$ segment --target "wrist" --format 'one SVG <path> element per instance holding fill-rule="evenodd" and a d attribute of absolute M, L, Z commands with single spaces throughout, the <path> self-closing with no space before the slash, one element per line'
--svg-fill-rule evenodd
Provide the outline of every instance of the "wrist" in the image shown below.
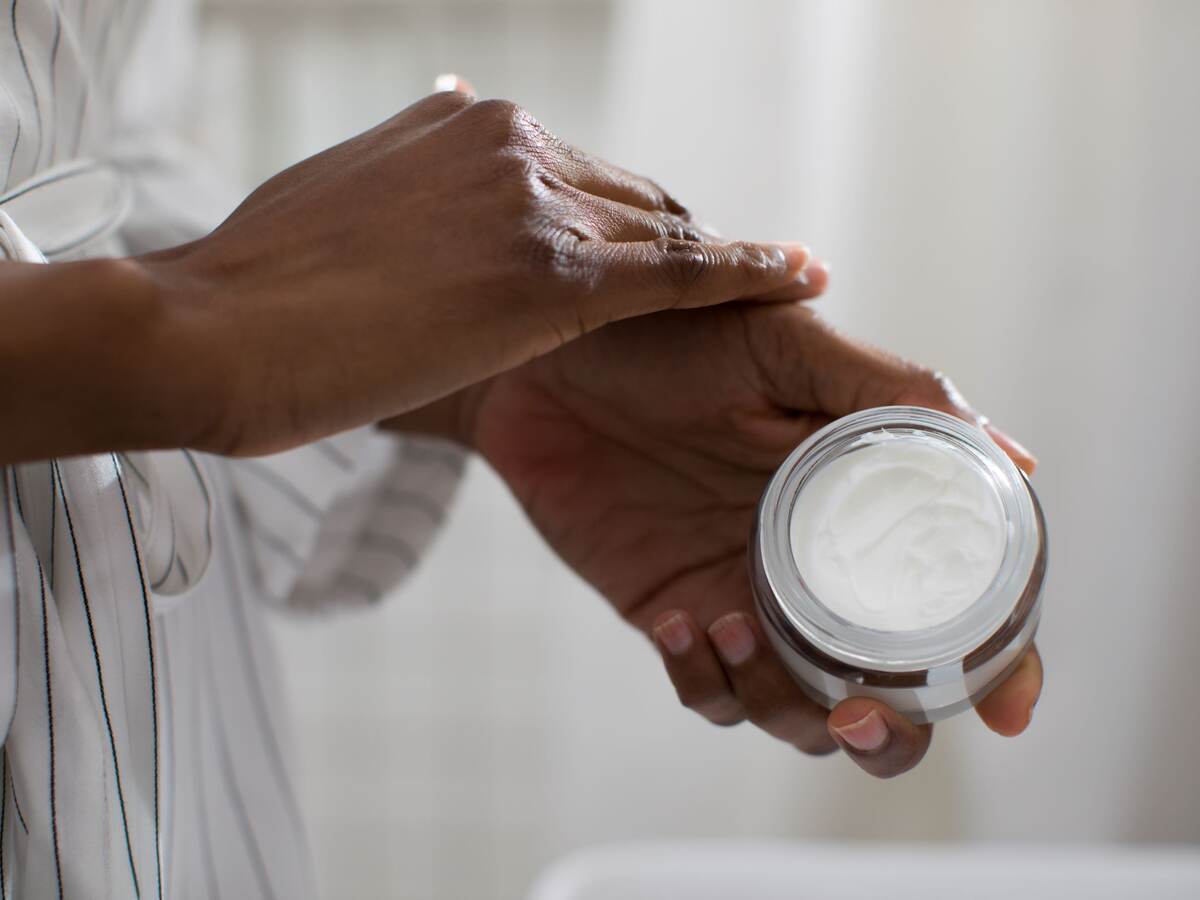
<path fill-rule="evenodd" d="M 145 447 L 185 447 L 218 453 L 233 445 L 228 437 L 238 394 L 235 383 L 236 344 L 227 319 L 220 313 L 212 285 L 186 272 L 182 266 L 172 265 L 174 254 L 170 252 L 157 257 L 108 260 L 113 293 L 120 296 L 129 325 L 123 337 L 114 342 L 129 365 L 113 362 L 129 392 L 138 399 L 133 411 L 148 424 L 147 430 L 129 435 L 135 445 Z"/>
<path fill-rule="evenodd" d="M 378 426 L 386 430 L 433 437 L 452 442 L 467 450 L 476 450 L 475 434 L 478 412 L 490 388 L 490 382 L 482 382 L 462 389 L 448 396 L 419 408 L 382 421 Z"/>
<path fill-rule="evenodd" d="M 205 407 L 205 376 L 199 370 L 205 355 L 196 339 L 199 318 L 137 260 L 105 258 L 47 265 L 11 262 L 0 270 L 0 307 L 4 327 L 0 328 L 0 419 L 21 425 L 6 431 L 0 443 L 0 462 L 13 462 L 118 450 L 184 446 Z"/>

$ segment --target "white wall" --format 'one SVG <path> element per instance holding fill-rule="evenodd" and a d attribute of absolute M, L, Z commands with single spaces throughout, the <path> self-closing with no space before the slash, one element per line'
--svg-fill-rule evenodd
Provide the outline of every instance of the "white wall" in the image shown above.
<path fill-rule="evenodd" d="M 749 730 L 715 731 L 680 710 L 650 650 L 547 553 L 489 473 L 473 468 L 456 518 L 414 583 L 379 613 L 280 629 L 298 716 L 296 748 L 329 897 L 515 898 L 539 866 L 571 846 L 647 835 L 734 835 L 1200 841 L 1200 778 L 1193 769 L 1200 719 L 1190 688 L 1200 619 L 1189 563 L 1200 531 L 1197 418 L 1200 316 L 1200 3 L 1096 0 L 719 2 L 241 3 L 225 0 L 205 12 L 204 96 L 198 121 L 213 154 L 248 182 L 376 121 L 421 95 L 437 71 L 463 71 L 484 91 L 520 100 L 565 138 L 657 177 L 732 235 L 805 238 L 835 263 L 835 286 L 822 308 L 849 329 L 949 371 L 975 402 L 1042 456 L 1037 485 L 1050 517 L 1053 573 L 1042 635 L 1048 686 L 1029 735 L 1006 743 L 966 716 L 945 724 L 921 769 L 892 783 L 871 782 L 842 760 L 806 761 Z"/>

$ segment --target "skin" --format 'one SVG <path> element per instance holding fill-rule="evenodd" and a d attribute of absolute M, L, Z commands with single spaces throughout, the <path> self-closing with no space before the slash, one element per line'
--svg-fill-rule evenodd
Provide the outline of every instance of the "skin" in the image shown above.
<path fill-rule="evenodd" d="M 917 765 L 929 746 L 933 728 L 915 725 L 880 702 L 858 697 L 842 702 L 831 713 L 805 697 L 767 643 L 754 612 L 746 565 L 747 543 L 757 502 L 770 476 L 791 449 L 831 420 L 859 409 L 898 403 L 927 406 L 985 425 L 945 377 L 840 335 L 803 303 L 767 305 L 732 304 L 708 310 L 666 312 L 611 326 L 461 395 L 440 421 L 458 423 L 457 439 L 475 448 L 499 472 L 555 552 L 606 597 L 620 615 L 653 640 L 682 703 L 716 724 L 729 726 L 746 720 L 806 753 L 820 755 L 840 748 L 866 772 L 886 779 Z M 1041 688 L 1041 662 L 1035 650 L 1028 653 L 1012 676 L 977 707 L 980 717 L 995 732 L 1012 736 L 1026 729 Z M 1030 472 L 1036 462 L 1017 442 L 986 426 L 1018 464 Z"/>

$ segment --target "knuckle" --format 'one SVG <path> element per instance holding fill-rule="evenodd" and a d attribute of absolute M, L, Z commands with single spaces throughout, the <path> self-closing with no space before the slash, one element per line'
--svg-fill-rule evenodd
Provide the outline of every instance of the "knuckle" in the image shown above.
<path fill-rule="evenodd" d="M 580 245 L 588 236 L 574 226 L 565 226 L 555 220 L 543 219 L 532 223 L 519 243 L 518 257 L 527 276 L 537 279 L 569 280 L 573 276 L 578 264 Z"/>
<path fill-rule="evenodd" d="M 640 184 L 648 202 L 653 210 L 677 217 L 685 222 L 691 222 L 691 213 L 655 180 L 633 176 Z"/>
<path fill-rule="evenodd" d="M 661 255 L 661 270 L 663 276 L 677 293 L 684 295 L 705 278 L 713 268 L 714 262 L 712 255 L 704 246 L 696 242 L 667 237 L 658 239 L 656 243 Z"/>
<path fill-rule="evenodd" d="M 494 178 L 498 184 L 513 191 L 520 197 L 531 198 L 536 196 L 542 183 L 543 170 L 538 161 L 529 155 L 518 151 L 506 150 L 497 155 L 494 166 Z"/>
<path fill-rule="evenodd" d="M 674 210 L 668 200 L 668 195 L 657 183 L 648 179 L 642 179 L 640 184 L 641 190 L 650 206 L 654 211 L 665 214 L 673 214 Z"/>
<path fill-rule="evenodd" d="M 734 245 L 733 254 L 733 261 L 747 282 L 757 282 L 767 276 L 775 274 L 780 269 L 780 258 L 776 253 L 758 244 L 746 243 L 739 243 Z"/>
<path fill-rule="evenodd" d="M 420 105 L 444 115 L 452 115 L 473 105 L 476 101 L 471 95 L 456 91 L 441 91 L 432 94 L 420 101 Z"/>
<path fill-rule="evenodd" d="M 533 145 L 540 130 L 540 126 L 532 116 L 520 106 L 510 101 L 497 99 L 487 99 L 474 102 L 466 114 L 472 124 L 479 128 L 482 133 L 495 144 L 502 147 L 528 147 Z"/>
<path fill-rule="evenodd" d="M 559 192 L 565 189 L 566 185 L 563 181 L 541 165 L 536 165 L 533 171 L 533 179 L 535 187 L 542 192 Z"/>
<path fill-rule="evenodd" d="M 512 101 L 495 98 L 481 100 L 474 104 L 473 112 L 479 117 L 498 122 L 514 120 L 521 113 L 521 107 Z"/>
<path fill-rule="evenodd" d="M 685 220 L 675 214 L 660 211 L 655 214 L 660 236 L 674 240 L 699 243 L 704 241 L 704 235 Z"/>
<path fill-rule="evenodd" d="M 564 218 L 563 183 L 535 157 L 514 148 L 500 153 L 493 169 L 493 188 L 503 196 L 509 205 L 509 211 L 515 223 L 527 226 L 531 235 L 543 237 L 553 234 L 555 224 Z"/>
<path fill-rule="evenodd" d="M 729 695 L 707 695 L 697 698 L 685 699 L 681 693 L 681 701 L 684 706 L 692 710 L 703 717 L 711 723 L 720 727 L 733 727 L 745 721 L 746 715 L 739 702 L 733 697 Z"/>
<path fill-rule="evenodd" d="M 657 192 L 662 206 L 666 211 L 688 222 L 692 222 L 692 215 L 689 210 L 656 182 L 650 182 L 651 187 Z"/>

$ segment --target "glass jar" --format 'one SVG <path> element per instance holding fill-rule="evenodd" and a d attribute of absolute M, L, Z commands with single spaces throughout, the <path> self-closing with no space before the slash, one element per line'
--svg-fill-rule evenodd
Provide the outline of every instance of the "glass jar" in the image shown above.
<path fill-rule="evenodd" d="M 882 701 L 919 724 L 949 717 L 977 703 L 1010 674 L 1033 639 L 1038 624 L 1047 562 L 1046 530 L 1042 510 L 1026 477 L 984 431 L 955 417 L 919 407 L 899 406 L 870 409 L 849 415 L 821 429 L 792 452 L 771 479 L 760 502 L 750 547 L 751 577 L 759 614 L 773 647 L 806 693 L 829 709 L 849 696 L 869 696 Z M 793 547 L 792 520 L 797 501 L 816 474 L 833 461 L 895 437 L 920 438 L 955 456 L 994 492 L 1004 525 L 1003 552 L 994 578 L 978 598 L 952 617 L 927 626 L 895 631 L 869 627 L 840 616 L 816 596 L 800 570 Z"/>

